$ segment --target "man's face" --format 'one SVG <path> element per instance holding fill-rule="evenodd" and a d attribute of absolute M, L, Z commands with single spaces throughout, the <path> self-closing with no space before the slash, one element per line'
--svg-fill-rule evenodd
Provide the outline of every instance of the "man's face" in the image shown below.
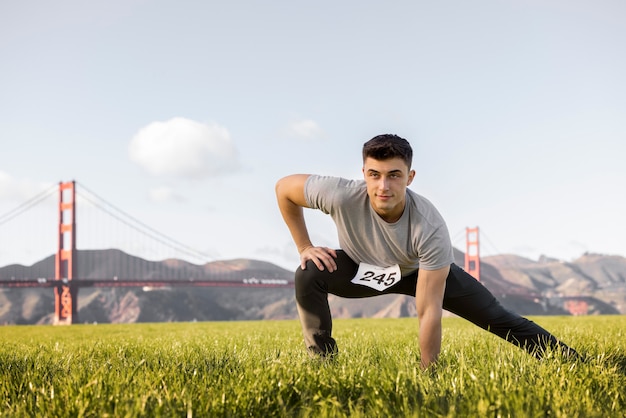
<path fill-rule="evenodd" d="M 367 188 L 367 192 L 372 206 L 376 213 L 387 222 L 396 222 L 401 216 L 404 210 L 407 186 L 411 184 L 415 174 L 400 157 L 380 161 L 369 157 L 364 161 L 363 172 Z"/>

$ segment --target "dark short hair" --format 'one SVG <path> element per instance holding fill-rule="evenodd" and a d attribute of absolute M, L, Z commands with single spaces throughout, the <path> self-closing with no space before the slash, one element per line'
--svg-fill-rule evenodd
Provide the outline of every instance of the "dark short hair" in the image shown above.
<path fill-rule="evenodd" d="M 382 134 L 375 137 L 365 143 L 363 147 L 363 163 L 369 157 L 381 161 L 398 157 L 404 160 L 408 167 L 411 168 L 412 164 L 413 151 L 411 146 L 407 140 L 395 134 Z"/>

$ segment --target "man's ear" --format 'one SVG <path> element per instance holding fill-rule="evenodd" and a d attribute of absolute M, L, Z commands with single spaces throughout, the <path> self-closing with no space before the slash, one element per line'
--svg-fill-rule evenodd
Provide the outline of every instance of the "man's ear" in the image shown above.
<path fill-rule="evenodd" d="M 415 176 L 415 170 L 410 170 L 408 174 L 408 178 L 407 185 L 408 186 L 411 184 Z"/>

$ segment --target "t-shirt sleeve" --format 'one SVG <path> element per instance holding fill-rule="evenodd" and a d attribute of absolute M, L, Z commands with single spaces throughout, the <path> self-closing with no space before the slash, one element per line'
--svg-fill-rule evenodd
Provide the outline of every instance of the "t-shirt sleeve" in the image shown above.
<path fill-rule="evenodd" d="M 432 234 L 418 244 L 419 264 L 419 269 L 430 270 L 434 270 L 448 266 L 454 262 L 453 251 L 448 231 L 446 225 L 442 224 L 438 228 L 434 230 Z"/>
<path fill-rule="evenodd" d="M 327 214 L 330 213 L 335 202 L 336 195 L 341 179 L 336 177 L 312 175 L 306 180 L 304 190 L 305 198 L 309 207 L 313 209 L 317 209 Z"/>

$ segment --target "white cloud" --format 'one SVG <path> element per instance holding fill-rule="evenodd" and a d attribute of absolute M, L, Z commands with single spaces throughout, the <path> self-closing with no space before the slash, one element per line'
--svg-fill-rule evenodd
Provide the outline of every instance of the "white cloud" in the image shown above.
<path fill-rule="evenodd" d="M 325 137 L 325 133 L 318 124 L 314 121 L 310 119 L 298 119 L 293 121 L 286 127 L 285 132 L 288 137 L 303 140 L 311 140 L 322 139 Z"/>
<path fill-rule="evenodd" d="M 173 202 L 180 202 L 184 200 L 182 196 L 176 193 L 175 190 L 169 187 L 164 186 L 162 187 L 154 188 L 149 191 L 149 199 L 154 202 L 158 203 Z"/>
<path fill-rule="evenodd" d="M 7 201 L 16 201 L 21 203 L 38 195 L 44 191 L 54 186 L 50 183 L 37 183 L 27 179 L 21 179 L 21 180 L 14 178 L 7 173 L 0 171 L 0 200 Z"/>
<path fill-rule="evenodd" d="M 150 124 L 138 131 L 129 144 L 129 155 L 131 160 L 139 165 L 153 175 L 171 175 L 187 178 L 202 178 L 226 174 L 239 168 L 238 154 L 227 129 L 217 124 L 205 124 L 184 118 L 178 117 L 164 122 L 157 121 Z"/>

